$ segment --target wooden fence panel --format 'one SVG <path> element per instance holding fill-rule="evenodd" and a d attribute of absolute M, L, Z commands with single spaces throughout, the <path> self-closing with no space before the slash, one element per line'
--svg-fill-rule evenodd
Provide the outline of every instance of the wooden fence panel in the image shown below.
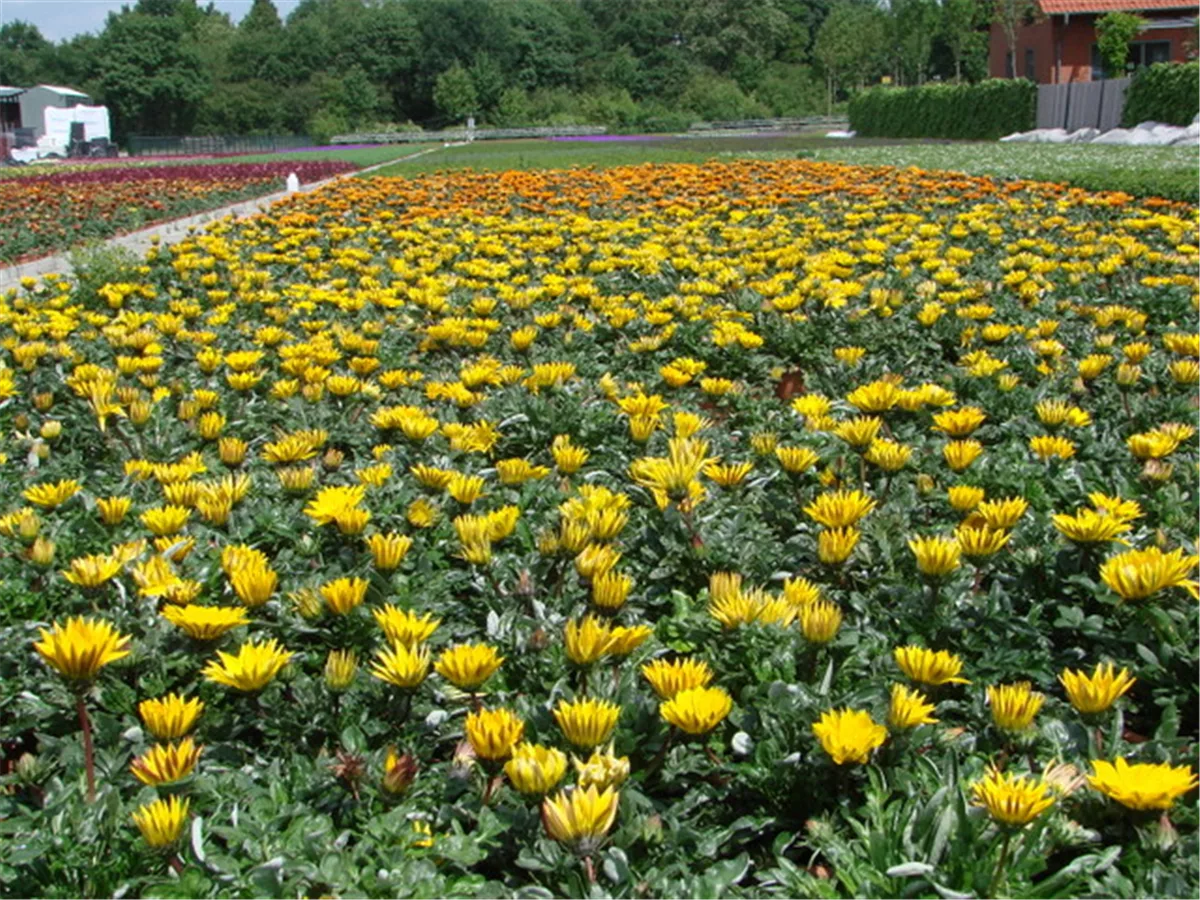
<path fill-rule="evenodd" d="M 1089 82 L 1076 82 L 1065 84 L 1046 84 L 1038 86 L 1036 122 L 1038 129 L 1064 128 L 1070 132 L 1082 128 L 1097 128 L 1104 131 L 1117 127 L 1121 120 L 1125 95 L 1130 83 L 1129 78 Z"/>

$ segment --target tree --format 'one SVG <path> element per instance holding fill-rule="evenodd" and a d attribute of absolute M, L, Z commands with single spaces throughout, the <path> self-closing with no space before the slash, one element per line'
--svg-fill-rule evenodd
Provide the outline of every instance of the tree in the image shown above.
<path fill-rule="evenodd" d="M 926 77 L 939 15 L 939 10 L 935 0 L 892 0 L 891 7 L 894 36 L 893 53 L 896 64 L 896 74 L 898 83 L 914 82 L 920 85 Z"/>
<path fill-rule="evenodd" d="M 827 108 L 831 112 L 835 93 L 843 86 L 846 79 L 855 76 L 860 87 L 878 75 L 886 64 L 887 46 L 887 24 L 882 12 L 871 6 L 855 2 L 841 2 L 833 7 L 818 31 L 813 52 L 825 75 L 827 88 Z"/>
<path fill-rule="evenodd" d="M 1000 26 L 1006 42 L 1006 69 L 1009 77 L 1016 77 L 1015 49 L 1018 29 L 1028 23 L 1037 13 L 1038 9 L 1033 0 L 993 0 L 993 20 Z"/>
<path fill-rule="evenodd" d="M 43 80 L 46 54 L 54 48 L 34 25 L 18 20 L 0 24 L 0 84 L 20 86 L 30 85 Z"/>
<path fill-rule="evenodd" d="M 456 63 L 439 75 L 436 81 L 433 93 L 433 100 L 438 110 L 451 121 L 458 122 L 475 113 L 478 107 L 478 100 L 474 84 L 468 71 Z"/>
<path fill-rule="evenodd" d="M 1097 44 L 1101 56 L 1104 62 L 1105 72 L 1113 77 L 1120 77 L 1125 71 L 1131 42 L 1147 25 L 1147 21 L 1136 15 L 1125 12 L 1110 12 L 1098 19 L 1096 23 Z"/>
<path fill-rule="evenodd" d="M 954 77 L 956 82 L 962 81 L 962 65 L 965 57 L 978 36 L 981 5 L 979 0 L 943 0 L 941 34 L 954 62 Z"/>

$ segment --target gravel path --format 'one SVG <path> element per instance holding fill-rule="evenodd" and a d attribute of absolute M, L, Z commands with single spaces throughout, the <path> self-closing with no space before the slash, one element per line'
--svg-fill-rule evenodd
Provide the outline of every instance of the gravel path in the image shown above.
<path fill-rule="evenodd" d="M 170 244 L 187 238 L 190 231 L 231 215 L 237 217 L 248 216 L 261 212 L 273 203 L 287 196 L 286 190 L 189 216 L 160 223 L 135 232 L 108 239 L 105 244 L 111 247 L 124 247 L 141 257 L 152 246 L 151 237 L 158 236 L 162 244 Z M 48 273 L 71 274 L 70 254 L 68 252 L 0 268 L 0 291 L 16 287 L 21 278 L 41 276 Z M 442 149 L 441 145 L 421 150 L 412 154 L 301 186 L 299 192 L 306 193 L 343 179 L 369 173 L 394 163 L 413 159 Z"/>

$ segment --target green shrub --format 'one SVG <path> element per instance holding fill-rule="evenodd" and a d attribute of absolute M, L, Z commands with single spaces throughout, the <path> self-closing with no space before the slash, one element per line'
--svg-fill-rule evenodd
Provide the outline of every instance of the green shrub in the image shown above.
<path fill-rule="evenodd" d="M 1123 114 L 1123 125 L 1132 126 L 1148 120 L 1182 126 L 1190 124 L 1200 109 L 1200 62 L 1183 63 L 1161 63 L 1139 70 L 1134 76 L 1126 96 Z"/>
<path fill-rule="evenodd" d="M 1036 107 L 1036 85 L 1024 79 L 990 79 L 977 84 L 929 85 L 912 88 L 877 87 L 864 91 L 851 100 L 849 107 L 850 127 L 862 136 L 967 139 L 994 139 L 1013 132 L 1029 130 L 1034 127 Z"/>

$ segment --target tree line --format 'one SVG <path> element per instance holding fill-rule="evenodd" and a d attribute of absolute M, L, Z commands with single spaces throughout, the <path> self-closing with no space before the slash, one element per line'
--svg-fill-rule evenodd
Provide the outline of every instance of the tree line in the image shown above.
<path fill-rule="evenodd" d="M 593 123 L 616 129 L 684 128 L 692 121 L 827 114 L 856 90 L 885 78 L 901 84 L 986 77 L 987 28 L 999 0 L 892 0 L 885 8 L 867 0 L 304 0 L 283 20 L 272 0 L 256 0 L 241 22 L 195 0 L 140 0 L 109 15 L 102 31 L 52 44 L 30 24 L 15 20 L 0 26 L 0 85 L 65 84 L 84 91 L 111 110 L 118 139 L 131 134 L 310 134 L 320 139 L 343 131 L 456 124 L 473 114 L 480 123 L 502 126 Z"/>

